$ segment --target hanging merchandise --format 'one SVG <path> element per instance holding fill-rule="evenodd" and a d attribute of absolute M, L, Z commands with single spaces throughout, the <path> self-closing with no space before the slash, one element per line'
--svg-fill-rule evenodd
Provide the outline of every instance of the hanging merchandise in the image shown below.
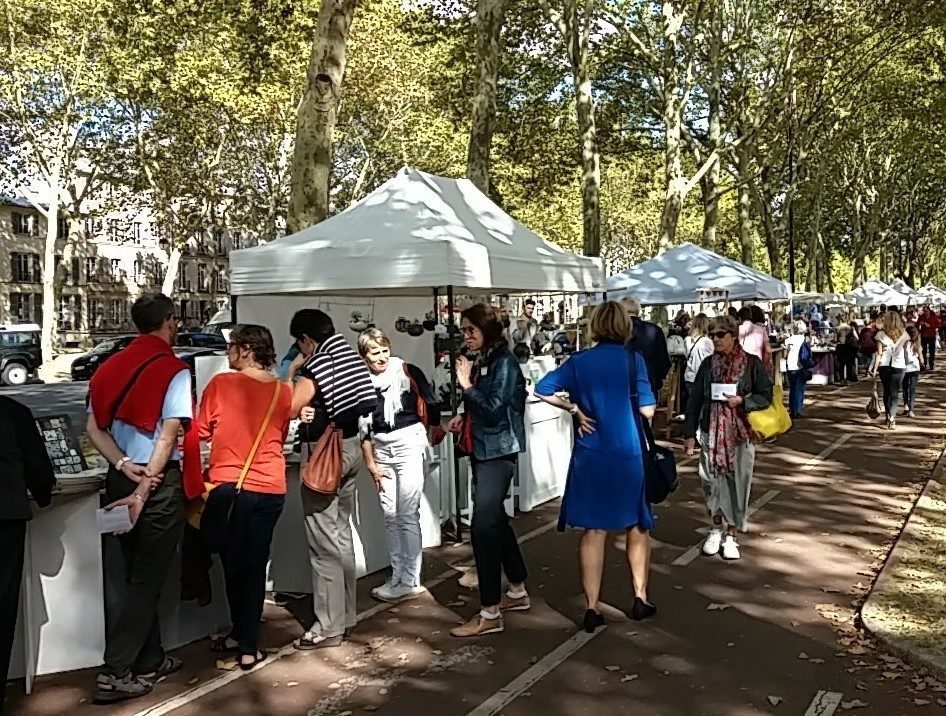
<path fill-rule="evenodd" d="M 428 331 L 434 331 L 437 324 L 436 317 L 436 313 L 433 311 L 429 311 L 426 315 L 425 319 L 422 324 L 424 329 Z"/>
<path fill-rule="evenodd" d="M 416 318 L 413 322 L 408 325 L 406 331 L 410 336 L 414 337 L 418 337 L 424 334 L 424 327 Z"/>
<path fill-rule="evenodd" d="M 395 322 L 394 326 L 396 331 L 402 333 L 406 333 L 410 323 L 407 319 L 402 316 L 398 318 Z"/>
<path fill-rule="evenodd" d="M 351 319 L 348 324 L 350 329 L 356 333 L 360 333 L 373 325 L 370 321 L 366 319 L 362 312 L 358 311 L 353 311 L 351 314 Z"/>

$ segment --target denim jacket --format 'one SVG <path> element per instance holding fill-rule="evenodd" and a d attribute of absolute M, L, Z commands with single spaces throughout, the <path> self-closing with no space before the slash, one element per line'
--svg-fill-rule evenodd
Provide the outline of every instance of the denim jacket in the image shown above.
<path fill-rule="evenodd" d="M 502 345 L 489 353 L 481 367 L 481 372 L 475 386 L 465 391 L 463 397 L 465 408 L 472 416 L 472 428 L 474 444 L 474 457 L 479 460 L 488 460 L 525 451 L 524 417 L 526 394 L 525 380 L 517 360 L 506 346 Z"/>

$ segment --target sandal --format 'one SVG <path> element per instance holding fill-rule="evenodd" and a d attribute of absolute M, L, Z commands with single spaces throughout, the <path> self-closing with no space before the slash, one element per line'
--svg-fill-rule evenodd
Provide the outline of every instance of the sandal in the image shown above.
<path fill-rule="evenodd" d="M 210 648 L 211 651 L 217 653 L 237 653 L 239 650 L 239 646 L 235 639 L 229 636 L 225 636 L 214 640 Z M 230 647 L 227 643 L 229 641 L 234 642 L 234 646 Z"/>
<path fill-rule="evenodd" d="M 238 660 L 238 664 L 241 670 L 248 672 L 267 659 L 267 655 L 258 651 L 251 662 L 245 663 L 241 660 Z M 250 656 L 248 655 L 241 655 L 240 659 L 244 656 Z"/>
<path fill-rule="evenodd" d="M 298 639 L 293 641 L 292 645 L 294 649 L 303 651 L 341 646 L 343 640 L 343 635 L 328 637 L 313 634 L 310 632 L 306 632 Z"/>

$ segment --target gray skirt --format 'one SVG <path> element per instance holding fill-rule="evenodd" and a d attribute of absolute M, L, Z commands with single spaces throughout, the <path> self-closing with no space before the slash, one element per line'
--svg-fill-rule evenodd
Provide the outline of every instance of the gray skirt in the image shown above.
<path fill-rule="evenodd" d="M 750 441 L 737 446 L 735 468 L 733 472 L 717 472 L 712 468 L 708 447 L 708 436 L 701 432 L 700 437 L 701 450 L 698 470 L 702 486 L 708 514 L 712 517 L 721 516 L 725 522 L 743 532 L 747 531 L 747 515 L 749 504 L 755 454 L 755 447 Z"/>

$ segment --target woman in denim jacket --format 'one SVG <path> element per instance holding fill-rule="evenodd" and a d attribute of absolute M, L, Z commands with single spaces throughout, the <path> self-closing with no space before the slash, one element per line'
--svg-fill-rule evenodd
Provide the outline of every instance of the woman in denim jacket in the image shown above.
<path fill-rule="evenodd" d="M 449 430 L 460 435 L 460 448 L 470 455 L 473 475 L 473 511 L 471 529 L 472 543 L 479 582 L 481 609 L 470 621 L 451 632 L 456 638 L 503 632 L 502 611 L 527 611 L 531 605 L 524 585 L 527 575 L 526 566 L 503 504 L 516 471 L 518 454 L 525 449 L 524 415 L 526 392 L 525 381 L 517 360 L 509 350 L 503 336 L 503 325 L 497 312 L 487 304 L 477 304 L 461 313 L 461 327 L 467 350 L 479 355 L 474 362 L 461 355 L 456 362 L 457 381 L 463 392 L 464 414 L 451 420 Z M 502 572 L 504 568 L 509 584 L 508 590 L 502 594 Z"/>

